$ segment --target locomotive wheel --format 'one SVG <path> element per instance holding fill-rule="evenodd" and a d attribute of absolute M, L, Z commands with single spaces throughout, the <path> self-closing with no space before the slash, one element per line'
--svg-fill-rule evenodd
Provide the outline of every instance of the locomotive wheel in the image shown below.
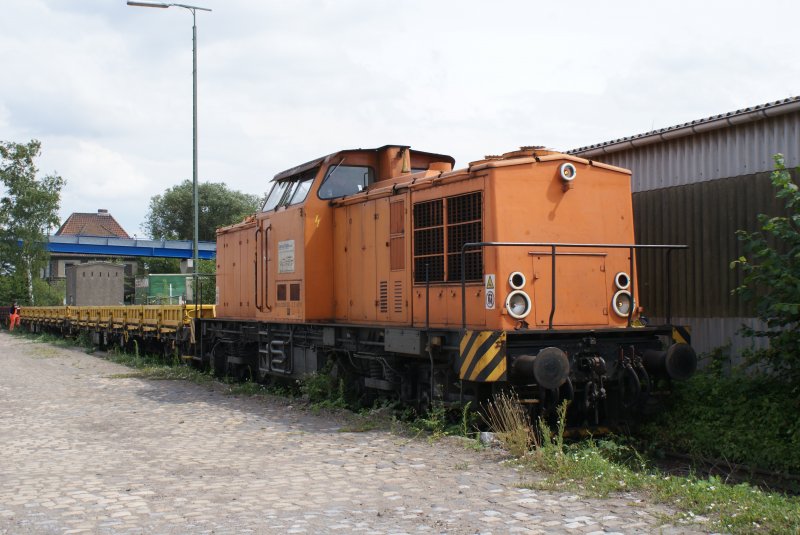
<path fill-rule="evenodd" d="M 330 376 L 331 381 L 330 388 L 332 395 L 338 396 L 341 388 L 341 394 L 346 404 L 353 407 L 358 406 L 362 397 L 366 393 L 362 380 L 348 364 L 341 359 L 337 359 L 331 369 Z"/>
<path fill-rule="evenodd" d="M 227 363 L 226 374 L 240 382 L 256 382 L 256 376 L 253 372 L 252 367 L 248 364 L 235 364 Z"/>

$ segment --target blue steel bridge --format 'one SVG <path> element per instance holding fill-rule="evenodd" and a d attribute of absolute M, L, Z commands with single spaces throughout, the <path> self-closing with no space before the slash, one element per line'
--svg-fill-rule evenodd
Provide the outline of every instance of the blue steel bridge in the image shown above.
<path fill-rule="evenodd" d="M 82 254 L 118 257 L 154 257 L 188 259 L 193 257 L 193 242 L 189 240 L 154 240 L 126 239 L 106 237 L 78 236 L 49 236 L 47 247 L 51 253 L 70 254 Z M 198 242 L 198 259 L 208 260 L 216 258 L 216 242 Z"/>

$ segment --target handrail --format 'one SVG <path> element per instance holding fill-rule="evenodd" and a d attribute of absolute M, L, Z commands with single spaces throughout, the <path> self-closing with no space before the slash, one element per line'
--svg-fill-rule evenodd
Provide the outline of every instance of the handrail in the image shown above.
<path fill-rule="evenodd" d="M 268 235 L 266 231 L 271 231 L 271 223 L 266 226 L 264 234 L 264 267 L 265 281 L 264 285 L 265 289 L 265 300 L 264 305 L 267 310 L 271 312 L 271 308 L 269 304 L 269 266 L 268 262 L 269 256 L 269 239 Z"/>
<path fill-rule="evenodd" d="M 254 238 L 255 242 L 255 248 L 256 252 L 255 255 L 254 264 L 255 306 L 259 311 L 263 311 L 263 307 L 259 303 L 258 280 L 259 253 L 260 243 L 258 240 L 259 233 L 261 233 L 261 227 L 259 224 L 256 229 Z"/>
<path fill-rule="evenodd" d="M 624 244 L 596 244 L 574 243 L 530 242 L 467 242 L 462 245 L 460 256 L 461 267 L 462 330 L 466 332 L 466 283 L 465 256 L 467 249 L 473 249 L 489 247 L 550 247 L 552 259 L 551 306 L 549 318 L 548 329 L 552 331 L 556 304 L 556 255 L 557 248 L 592 248 L 629 249 L 630 269 L 630 278 L 631 309 L 628 315 L 628 327 L 630 327 L 635 303 L 634 289 L 635 285 L 634 266 L 634 250 L 643 249 L 667 249 L 667 323 L 669 324 L 671 317 L 671 289 L 670 252 L 677 249 L 688 250 L 688 245 L 646 245 Z"/>

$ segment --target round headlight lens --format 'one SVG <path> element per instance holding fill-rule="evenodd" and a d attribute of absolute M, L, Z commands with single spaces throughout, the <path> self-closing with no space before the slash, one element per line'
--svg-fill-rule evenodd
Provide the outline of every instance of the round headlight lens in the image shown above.
<path fill-rule="evenodd" d="M 612 306 L 615 313 L 619 316 L 624 317 L 628 317 L 634 304 L 631 294 L 626 290 L 619 290 L 614 296 L 612 302 Z"/>
<path fill-rule="evenodd" d="M 526 278 L 524 274 L 518 271 L 510 274 L 509 279 L 509 285 L 515 290 L 519 290 L 523 288 L 526 283 Z"/>
<path fill-rule="evenodd" d="M 506 308 L 510 316 L 516 319 L 521 319 L 527 316 L 531 310 L 531 301 L 529 296 L 523 290 L 515 290 L 509 294 L 506 300 Z"/>
<path fill-rule="evenodd" d="M 628 274 L 624 272 L 618 272 L 615 276 L 615 284 L 618 289 L 627 289 L 630 285 L 630 278 Z"/>
<path fill-rule="evenodd" d="M 573 181 L 577 173 L 576 167 L 571 163 L 563 163 L 559 168 L 560 177 L 563 181 L 568 182 Z"/>

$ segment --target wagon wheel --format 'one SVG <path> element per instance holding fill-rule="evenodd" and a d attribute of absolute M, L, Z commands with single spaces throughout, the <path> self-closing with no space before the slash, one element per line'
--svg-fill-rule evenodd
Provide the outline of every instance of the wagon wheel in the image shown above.
<path fill-rule="evenodd" d="M 217 340 L 214 344 L 209 354 L 209 371 L 215 376 L 221 378 L 225 376 L 227 369 L 227 353 L 225 348 L 226 344 L 223 340 Z"/>

